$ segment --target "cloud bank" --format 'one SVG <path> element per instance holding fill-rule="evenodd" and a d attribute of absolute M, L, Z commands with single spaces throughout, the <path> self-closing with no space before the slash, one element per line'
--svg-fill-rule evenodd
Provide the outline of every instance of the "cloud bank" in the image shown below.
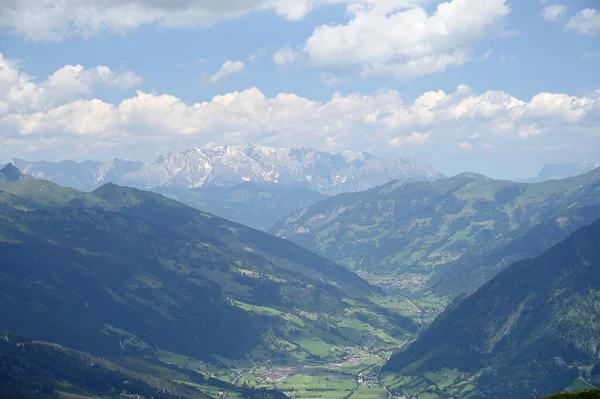
<path fill-rule="evenodd" d="M 38 84 L 24 71 L 19 63 L 0 57 L 0 157 L 6 159 L 18 156 L 33 158 L 41 154 L 46 158 L 105 158 L 109 156 L 152 158 L 157 152 L 176 147 L 182 149 L 209 143 L 232 144 L 251 142 L 274 146 L 304 145 L 326 150 L 350 149 L 389 152 L 391 148 L 409 151 L 419 148 L 445 150 L 452 147 L 472 150 L 493 150 L 500 143 L 516 143 L 522 147 L 535 138 L 546 137 L 551 141 L 559 138 L 582 142 L 587 135 L 598 135 L 600 123 L 600 90 L 577 96 L 558 93 L 540 93 L 529 99 L 520 99 L 503 91 L 488 91 L 476 94 L 469 86 L 460 85 L 453 92 L 429 91 L 409 102 L 396 91 L 387 90 L 368 95 L 335 93 L 328 101 L 321 102 L 289 93 L 268 97 L 256 88 L 216 96 L 211 101 L 189 104 L 172 95 L 138 91 L 136 95 L 115 105 L 95 98 L 79 98 L 83 94 L 88 94 L 95 85 L 133 86 L 140 81 L 132 72 L 117 73 L 106 67 L 85 68 L 81 66 L 65 66 Z"/>

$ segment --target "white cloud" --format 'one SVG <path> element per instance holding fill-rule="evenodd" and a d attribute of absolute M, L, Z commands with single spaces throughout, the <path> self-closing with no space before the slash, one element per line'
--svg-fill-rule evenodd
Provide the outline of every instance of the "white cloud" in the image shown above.
<path fill-rule="evenodd" d="M 34 77 L 22 71 L 22 66 L 18 61 L 7 59 L 0 52 L 0 88 L 0 114 L 17 110 L 26 111 L 52 107 L 80 96 L 91 94 L 95 86 L 100 85 L 128 89 L 141 85 L 141 78 L 130 71 L 118 73 L 105 66 L 99 66 L 87 69 L 80 65 L 67 65 L 58 70 L 42 82 L 36 82 Z"/>
<path fill-rule="evenodd" d="M 475 146 L 474 146 L 468 142 L 460 142 L 458 145 L 459 148 L 466 150 L 471 150 L 475 149 Z"/>
<path fill-rule="evenodd" d="M 462 65 L 470 60 L 472 55 L 471 45 L 482 40 L 490 29 L 501 24 L 504 17 L 510 13 L 510 9 L 505 0 L 453 0 L 438 5 L 434 13 L 430 14 L 422 8 L 416 7 L 400 10 L 379 3 L 372 6 L 355 7 L 351 9 L 352 17 L 346 25 L 324 25 L 317 27 L 306 43 L 304 48 L 312 65 L 324 69 L 333 69 L 359 67 L 363 77 L 389 75 L 402 79 L 443 71 L 450 67 Z"/>
<path fill-rule="evenodd" d="M 555 23 L 559 21 L 562 16 L 566 13 L 567 9 L 567 5 L 557 4 L 553 4 L 543 8 L 541 14 L 542 18 L 547 22 Z"/>
<path fill-rule="evenodd" d="M 350 18 L 349 23 L 338 25 L 324 25 L 316 28 L 311 37 L 305 43 L 301 52 L 310 59 L 311 63 L 327 72 L 335 72 L 340 68 L 359 69 L 363 78 L 386 75 L 401 79 L 439 72 L 468 62 L 472 57 L 472 45 L 484 39 L 492 28 L 501 36 L 515 36 L 517 31 L 502 32 L 502 19 L 511 12 L 506 0 L 449 0 L 438 5 L 434 13 L 429 14 L 420 4 L 430 4 L 430 0 L 208 0 L 179 0 L 175 1 L 153 0 L 7 0 L 0 3 L 0 27 L 14 31 L 30 40 L 57 41 L 76 36 L 88 37 L 107 32 L 123 33 L 149 23 L 172 28 L 197 28 L 208 27 L 223 19 L 239 17 L 255 11 L 270 10 L 287 19 L 295 20 L 300 19 L 317 7 L 329 4 L 345 4 Z M 280 65 L 288 65 L 298 61 L 300 54 L 288 45 L 273 55 L 273 60 Z M 250 56 L 250 63 L 258 58 Z"/>
<path fill-rule="evenodd" d="M 565 30 L 570 31 L 574 31 L 578 33 L 583 35 L 594 36 L 600 34 L 600 11 L 594 9 L 588 8 L 580 11 L 574 16 L 570 19 L 565 28 Z"/>
<path fill-rule="evenodd" d="M 502 91 L 473 92 L 468 86 L 458 86 L 453 92 L 435 91 L 425 92 L 413 101 L 406 101 L 397 91 L 388 90 L 369 95 L 335 93 L 328 101 L 321 102 L 289 93 L 268 97 L 255 88 L 214 97 L 211 101 L 189 104 L 172 95 L 140 92 L 116 105 L 97 99 L 76 98 L 89 87 L 74 78 L 84 73 L 63 68 L 39 84 L 12 64 L 5 59 L 0 74 L 0 129 L 3 138 L 0 154 L 7 157 L 24 156 L 27 151 L 60 157 L 100 158 L 109 156 L 150 157 L 157 151 L 197 146 L 205 143 L 228 144 L 251 142 L 277 146 L 306 145 L 326 150 L 347 149 L 385 152 L 394 147 L 417 149 L 438 149 L 442 154 L 453 148 L 460 149 L 480 143 L 495 145 L 499 142 L 518 142 L 549 137 L 553 142 L 559 137 L 577 142 L 600 131 L 600 89 L 585 95 L 574 96 L 558 93 L 540 93 L 525 101 Z M 121 82 L 117 79 L 99 78 L 104 75 L 91 68 L 95 81 Z M 71 93 L 57 102 L 56 97 L 63 92 Z M 487 148 L 479 144 L 473 150 Z"/>
<path fill-rule="evenodd" d="M 229 60 L 224 63 L 216 73 L 212 75 L 209 79 L 211 83 L 216 83 L 229 76 L 233 74 L 239 73 L 243 71 L 245 67 L 244 63 L 240 61 L 233 61 Z"/>
<path fill-rule="evenodd" d="M 300 56 L 300 52 L 294 51 L 288 42 L 282 49 L 273 54 L 273 60 L 276 64 L 284 66 L 288 66 L 293 64 L 297 62 Z"/>
<path fill-rule="evenodd" d="M 179 0 L 175 1 L 159 0 L 4 0 L 0 2 L 0 27 L 16 32 L 30 40 L 43 41 L 58 41 L 73 37 L 89 37 L 107 32 L 125 33 L 147 24 L 154 24 L 171 28 L 202 28 L 211 26 L 224 19 L 236 18 L 254 11 L 267 10 L 274 11 L 283 18 L 293 20 L 300 20 L 315 7 L 325 4 L 338 3 L 362 3 L 366 4 L 387 3 L 400 4 L 409 3 L 409 0 L 233 0 Z M 424 0 L 410 0 L 412 4 Z"/>
<path fill-rule="evenodd" d="M 538 125 L 534 123 L 530 125 L 525 125 L 519 128 L 518 133 L 519 137 L 523 139 L 541 135 L 543 132 L 538 126 Z"/>
<path fill-rule="evenodd" d="M 411 132 L 408 136 L 403 136 L 395 137 L 389 141 L 389 144 L 393 146 L 403 146 L 407 144 L 424 144 L 428 141 L 431 136 L 431 133 L 427 133 Z"/>

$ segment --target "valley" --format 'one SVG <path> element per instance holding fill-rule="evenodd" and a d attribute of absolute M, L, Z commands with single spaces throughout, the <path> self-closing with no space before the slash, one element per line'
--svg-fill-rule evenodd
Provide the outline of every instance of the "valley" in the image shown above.
<path fill-rule="evenodd" d="M 600 399 L 600 0 L 0 0 L 0 399 Z"/>
<path fill-rule="evenodd" d="M 156 194 L 108 184 L 88 194 L 23 175 L 10 165 L 0 171 L 3 209 L 0 233 L 0 260 L 3 266 L 1 309 L 3 316 L 1 328 L 38 340 L 53 342 L 98 356 L 120 359 L 152 359 L 244 388 L 254 389 L 269 388 L 307 398 L 314 392 L 328 392 L 329 397 L 343 398 L 353 391 L 360 372 L 374 366 L 382 366 L 393 350 L 402 347 L 419 328 L 409 304 L 377 303 L 385 297 L 376 288 L 344 268 L 279 239 L 196 210 Z M 196 387 L 201 393 L 209 388 Z"/>
<path fill-rule="evenodd" d="M 464 353 L 448 351 L 446 331 L 460 338 L 462 324 L 469 325 L 468 331 L 478 330 L 471 320 L 495 320 L 486 311 L 491 305 L 477 306 L 458 317 L 452 314 L 468 306 L 489 285 L 519 266 L 515 261 L 544 252 L 584 224 L 599 218 L 597 172 L 552 184 L 560 195 L 535 187 L 520 187 L 521 193 L 532 189 L 543 194 L 512 229 L 491 230 L 490 237 L 477 247 L 453 255 L 425 280 L 416 265 L 390 279 L 379 267 L 363 268 L 343 267 L 290 242 L 207 213 L 155 193 L 109 183 L 87 193 L 28 176 L 10 164 L 0 171 L 0 259 L 2 266 L 0 309 L 3 315 L 0 328 L 50 346 L 58 344 L 102 364 L 108 369 L 150 384 L 146 387 L 187 398 L 220 397 L 236 398 L 269 397 L 348 399 L 412 399 L 477 398 L 486 383 L 499 392 L 511 392 L 504 381 L 497 382 L 489 370 L 507 375 L 505 356 L 515 356 L 513 352 L 500 352 L 493 361 L 469 351 L 466 341 L 459 344 Z M 535 384 L 522 389 L 537 389 L 552 378 L 552 390 L 576 390 L 594 387 L 593 361 L 583 355 L 580 360 L 563 360 L 571 371 L 553 370 L 550 378 L 533 373 L 528 362 L 520 373 L 530 373 Z M 422 185 L 451 185 L 451 193 L 499 185 L 505 192 L 507 183 L 461 177 Z M 506 330 L 499 336 L 491 336 L 492 349 L 510 333 L 528 308 L 509 311 L 508 320 L 492 321 L 491 331 Z M 80 382 L 66 387 L 49 375 L 48 388 L 67 398 L 100 392 Z M 469 295 L 456 295 L 463 279 L 473 286 L 479 278 L 484 287 Z M 318 202 L 318 208 L 356 195 L 345 194 Z M 484 264 L 494 271 L 474 278 Z M 483 220 L 479 213 L 467 213 L 462 217 Z M 385 267 L 392 268 L 391 258 L 385 256 Z M 355 194 L 361 197 L 374 195 L 368 191 Z M 385 186 L 372 192 L 390 192 Z M 589 308 L 594 303 L 577 300 Z"/>

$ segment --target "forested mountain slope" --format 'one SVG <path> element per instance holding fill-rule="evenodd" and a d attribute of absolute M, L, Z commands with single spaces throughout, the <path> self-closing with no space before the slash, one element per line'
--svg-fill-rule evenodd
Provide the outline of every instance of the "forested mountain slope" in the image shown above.
<path fill-rule="evenodd" d="M 338 195 L 301 210 L 281 220 L 270 231 L 361 273 L 373 281 L 421 292 L 431 288 L 433 283 L 437 292 L 453 295 L 459 290 L 472 290 L 514 260 L 529 256 L 534 256 L 565 237 L 575 229 L 594 220 L 596 214 L 583 208 L 600 206 L 600 168 L 587 174 L 567 179 L 533 184 L 525 184 L 491 179 L 481 175 L 466 173 L 448 179 L 429 182 L 399 181 L 359 193 Z M 534 252 L 511 253 L 511 242 L 526 237 L 536 237 L 537 233 L 529 231 L 542 223 L 556 225 L 546 244 L 538 243 Z M 460 285 L 445 277 L 453 274 L 462 276 Z M 446 281 L 453 283 L 441 286 Z"/>
<path fill-rule="evenodd" d="M 433 393 L 445 398 L 506 398 L 542 396 L 565 390 L 580 376 L 593 383 L 600 382 L 600 363 L 597 358 L 600 348 L 600 220 L 591 225 L 580 229 L 564 241 L 556 245 L 537 258 L 523 260 L 513 264 L 471 295 L 454 303 L 406 350 L 395 354 L 384 369 L 395 374 L 386 375 L 386 382 L 402 392 L 416 391 Z"/>
<path fill-rule="evenodd" d="M 107 356 L 142 356 L 159 357 L 166 351 L 218 363 L 225 359 L 317 359 L 314 340 L 320 345 L 343 346 L 368 330 L 375 339 L 374 344 L 390 345 L 416 329 L 415 322 L 373 304 L 369 298 L 377 290 L 347 269 L 286 241 L 197 210 L 157 194 L 108 184 L 87 195 L 19 174 L 14 181 L 3 186 L 18 194 L 22 188 L 48 186 L 50 194 L 61 193 L 60 201 L 47 199 L 42 193 L 24 198 L 14 194 L 0 193 L 0 293 L 0 328 L 10 332 L 65 345 L 76 349 Z"/>

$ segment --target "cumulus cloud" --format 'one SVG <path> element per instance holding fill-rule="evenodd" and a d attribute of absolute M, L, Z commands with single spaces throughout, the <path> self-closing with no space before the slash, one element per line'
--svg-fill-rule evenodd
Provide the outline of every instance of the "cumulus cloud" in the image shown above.
<path fill-rule="evenodd" d="M 558 22 L 562 16 L 566 13 L 567 9 L 567 5 L 557 4 L 553 4 L 543 8 L 541 14 L 542 18 L 547 22 Z"/>
<path fill-rule="evenodd" d="M 106 32 L 115 32 L 122 33 L 133 30 L 145 24 L 154 24 L 171 28 L 201 28 L 208 27 L 224 19 L 236 18 L 254 11 L 273 11 L 283 18 L 291 20 L 300 20 L 314 8 L 323 4 L 342 3 L 361 3 L 366 4 L 389 3 L 393 4 L 416 3 L 424 0 L 243 0 L 180 0 L 174 1 L 154 0 L 5 0 L 0 2 L 0 27 L 17 33 L 30 40 L 45 41 L 58 41 L 73 37 L 89 37 Z"/>
<path fill-rule="evenodd" d="M 209 79 L 211 83 L 216 83 L 231 75 L 242 72 L 245 68 L 245 64 L 240 61 L 233 61 L 229 60 L 224 63 L 216 73 L 212 75 Z"/>
<path fill-rule="evenodd" d="M 425 92 L 413 101 L 406 101 L 397 91 L 388 90 L 369 95 L 335 93 L 328 101 L 322 102 L 289 93 L 281 93 L 269 98 L 256 88 L 220 95 L 207 102 L 189 104 L 172 95 L 138 91 L 136 95 L 117 104 L 111 104 L 98 99 L 75 98 L 79 93 L 87 92 L 86 79 L 76 78 L 86 71 L 94 71 L 92 81 L 120 83 L 125 79 L 108 78 L 96 69 L 63 68 L 39 84 L 13 64 L 8 68 L 2 67 L 0 91 L 0 128 L 2 132 L 0 154 L 7 158 L 52 150 L 53 157 L 83 157 L 126 156 L 146 158 L 161 150 L 197 146 L 205 143 L 230 144 L 253 142 L 276 146 L 306 145 L 326 150 L 350 149 L 385 152 L 391 149 L 439 148 L 445 154 L 452 148 L 490 151 L 498 141 L 521 142 L 546 137 L 568 137 L 575 140 L 583 134 L 597 134 L 600 117 L 600 89 L 582 97 L 556 93 L 540 93 L 527 100 L 519 99 L 503 91 L 474 92 L 464 84 L 449 93 L 440 90 Z M 59 101 L 55 97 L 62 91 L 72 93 Z"/>
<path fill-rule="evenodd" d="M 27 111 L 41 109 L 55 106 L 78 97 L 91 94 L 94 87 L 101 85 L 126 89 L 140 86 L 142 79 L 131 71 L 116 72 L 105 66 L 99 66 L 87 69 L 80 65 L 66 65 L 58 70 L 42 82 L 36 82 L 34 77 L 22 71 L 22 66 L 18 61 L 7 59 L 0 52 L 0 105 L 0 115 L 14 110 Z"/>
<path fill-rule="evenodd" d="M 189 104 L 172 95 L 138 91 L 136 95 L 113 105 L 99 99 L 84 98 L 95 84 L 129 86 L 136 82 L 128 73 L 118 74 L 103 68 L 63 67 L 39 83 L 24 72 L 18 63 L 0 57 L 0 157 L 8 159 L 17 156 L 29 157 L 33 154 L 51 154 L 55 158 L 124 156 L 148 159 L 158 151 L 197 146 L 205 143 L 226 144 L 253 142 L 275 146 L 305 145 L 326 150 L 348 149 L 387 152 L 394 148 L 408 151 L 438 148 L 442 155 L 452 150 L 471 149 L 473 154 L 504 147 L 495 144 L 509 142 L 518 143 L 549 137 L 554 142 L 559 138 L 582 142 L 581 137 L 597 134 L 600 121 L 600 89 L 585 95 L 574 96 L 560 93 L 540 93 L 529 99 L 521 99 L 502 91 L 473 92 L 469 86 L 461 85 L 451 92 L 439 90 L 426 92 L 409 102 L 396 90 L 385 90 L 369 95 L 335 93 L 328 101 L 317 101 L 290 93 L 281 93 L 269 98 L 256 88 L 221 95 L 204 102 Z"/>
<path fill-rule="evenodd" d="M 412 132 L 408 135 L 404 136 L 395 137 L 389 141 L 389 144 L 393 146 L 403 146 L 409 144 L 424 144 L 428 141 L 431 136 L 431 133 L 426 133 Z"/>
<path fill-rule="evenodd" d="M 443 71 L 451 67 L 462 65 L 470 60 L 472 56 L 471 45 L 482 40 L 493 27 L 501 25 L 504 18 L 511 12 L 505 0 L 452 0 L 438 5 L 435 11 L 429 15 L 424 8 L 416 6 L 399 10 L 388 3 L 376 3 L 370 6 L 360 5 L 348 9 L 352 16 L 348 23 L 340 25 L 324 25 L 317 27 L 304 46 L 304 50 L 307 54 L 312 65 L 321 68 L 347 68 L 358 67 L 365 78 L 374 76 L 389 75 L 402 79 Z"/>
<path fill-rule="evenodd" d="M 503 19 L 511 12 L 506 0 L 448 0 L 439 4 L 434 11 L 429 12 L 422 6 L 432 4 L 429 0 L 222 0 L 181 0 L 175 1 L 153 0 L 8 0 L 0 3 L 0 28 L 11 30 L 31 40 L 58 41 L 73 37 L 89 37 L 106 32 L 127 32 L 149 23 L 172 28 L 201 28 L 210 26 L 223 19 L 234 18 L 258 11 L 270 11 L 290 20 L 302 19 L 315 8 L 330 4 L 345 4 L 349 19 L 347 23 L 318 26 L 298 51 L 287 45 L 273 55 L 274 62 L 280 65 L 290 65 L 305 57 L 322 72 L 337 73 L 341 69 L 357 70 L 363 78 L 390 76 L 403 79 L 439 72 L 464 64 L 473 58 L 473 45 L 484 39 L 490 31 L 501 37 L 518 35 L 518 31 L 503 31 Z M 250 56 L 251 63 L 257 58 Z"/>
<path fill-rule="evenodd" d="M 570 19 L 565 28 L 568 31 L 573 31 L 583 35 L 594 36 L 600 34 L 600 11 L 594 9 L 588 8 L 580 11 Z"/>

